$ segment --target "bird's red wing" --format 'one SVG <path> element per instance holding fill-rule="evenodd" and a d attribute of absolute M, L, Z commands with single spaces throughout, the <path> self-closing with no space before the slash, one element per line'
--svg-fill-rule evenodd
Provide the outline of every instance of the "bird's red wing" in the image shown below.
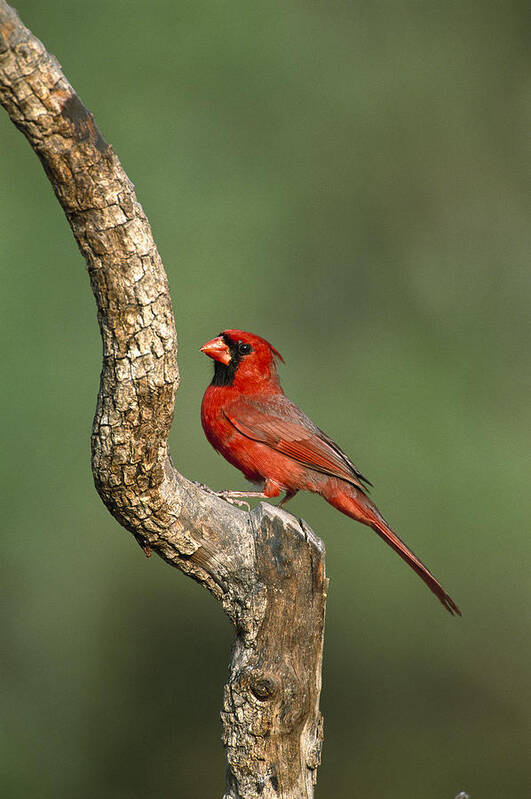
<path fill-rule="evenodd" d="M 342 451 L 329 437 L 313 424 L 310 419 L 283 395 L 262 400 L 240 397 L 224 408 L 224 413 L 229 422 L 245 437 L 264 444 L 279 452 L 316 471 L 342 479 L 367 492 L 367 489 L 361 481 L 371 485 Z"/>

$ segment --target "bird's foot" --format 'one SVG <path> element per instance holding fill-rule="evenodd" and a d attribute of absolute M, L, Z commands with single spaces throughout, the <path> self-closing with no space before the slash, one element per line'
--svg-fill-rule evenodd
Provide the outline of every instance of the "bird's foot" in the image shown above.
<path fill-rule="evenodd" d="M 251 511 L 250 505 L 247 501 L 230 496 L 231 492 L 225 492 L 215 492 L 217 496 L 223 499 L 232 505 L 244 508 L 249 512 Z"/>
<path fill-rule="evenodd" d="M 229 498 L 232 492 L 228 491 L 222 491 L 220 492 L 216 491 L 206 484 L 199 481 L 192 481 L 194 485 L 206 492 L 217 497 L 231 501 Z M 232 504 L 240 504 L 235 502 Z M 249 503 L 242 503 L 245 504 Z"/>
<path fill-rule="evenodd" d="M 233 505 L 246 508 L 249 513 L 250 507 L 249 502 L 241 498 L 246 497 L 264 499 L 270 499 L 269 495 L 263 492 L 243 491 L 235 491 L 225 490 L 217 492 L 212 489 L 208 486 L 198 481 L 193 481 L 195 485 L 208 492 L 217 496 Z"/>
<path fill-rule="evenodd" d="M 217 492 L 216 492 L 207 485 L 199 481 L 191 481 L 194 485 L 203 490 L 209 493 L 217 494 Z"/>
<path fill-rule="evenodd" d="M 218 496 L 233 504 L 244 507 L 245 505 L 250 512 L 250 504 L 245 500 L 240 499 L 243 497 L 265 499 L 269 499 L 269 497 L 266 493 L 262 492 L 244 491 L 240 492 L 236 491 L 222 491 L 218 492 Z"/>

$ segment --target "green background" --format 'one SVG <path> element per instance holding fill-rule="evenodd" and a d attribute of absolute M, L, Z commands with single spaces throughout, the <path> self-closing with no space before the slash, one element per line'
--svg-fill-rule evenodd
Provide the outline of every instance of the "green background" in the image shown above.
<path fill-rule="evenodd" d="M 316 496 L 298 496 L 289 507 L 325 539 L 330 582 L 322 700 L 326 736 L 317 792 L 319 799 L 452 799 L 462 789 L 474 799 L 518 799 L 529 796 L 530 640 L 529 518 L 530 384 L 530 45 L 527 2 L 248 2 L 42 2 L 18 0 L 21 18 L 56 56 L 131 177 L 151 223 L 169 276 L 179 336 L 182 380 L 171 438 L 172 454 L 182 473 L 218 488 L 245 488 L 244 478 L 211 450 L 199 425 L 199 404 L 213 366 L 197 349 L 225 326 L 245 328 L 269 338 L 285 357 L 284 390 L 349 453 L 376 485 L 372 496 L 397 530 L 430 566 L 464 611 L 462 620 L 449 617 L 414 574 L 372 532 L 342 516 Z M 233 633 L 220 607 L 203 589 L 156 558 L 149 560 L 104 509 L 92 485 L 88 445 L 102 355 L 94 303 L 81 258 L 37 158 L 4 114 L 0 115 L 0 319 L 2 342 L 2 476 L 0 794 L 7 799 L 134 799 L 220 797 L 224 778 L 219 711 Z"/>

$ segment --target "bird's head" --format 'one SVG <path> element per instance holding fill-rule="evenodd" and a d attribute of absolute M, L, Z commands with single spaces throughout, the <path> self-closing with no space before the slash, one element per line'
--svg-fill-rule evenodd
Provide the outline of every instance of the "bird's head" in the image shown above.
<path fill-rule="evenodd" d="M 215 363 L 215 369 L 212 384 L 218 386 L 234 386 L 248 390 L 259 390 L 265 384 L 279 386 L 279 381 L 276 369 L 276 359 L 284 360 L 279 352 L 266 340 L 256 335 L 241 330 L 229 329 L 222 332 L 216 337 L 201 347 L 201 351 L 213 359 Z"/>

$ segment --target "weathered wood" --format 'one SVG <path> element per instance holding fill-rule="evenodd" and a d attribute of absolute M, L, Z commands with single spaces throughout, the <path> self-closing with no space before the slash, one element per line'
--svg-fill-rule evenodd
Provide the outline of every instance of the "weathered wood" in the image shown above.
<path fill-rule="evenodd" d="M 318 707 L 321 684 L 322 649 L 327 581 L 324 571 L 324 551 L 322 543 L 301 520 L 299 530 L 294 528 L 292 515 L 262 504 L 251 515 L 256 544 L 256 567 L 253 593 L 256 606 L 260 608 L 261 624 L 253 630 L 252 637 L 238 635 L 234 651 L 229 683 L 226 687 L 223 717 L 228 762 L 231 774 L 225 799 L 235 799 L 240 796 L 287 797 L 298 799 L 312 797 L 323 737 L 322 718 Z"/>
<path fill-rule="evenodd" d="M 96 301 L 103 344 L 103 364 L 92 439 L 92 464 L 96 488 L 110 512 L 141 544 L 204 585 L 221 603 L 236 626 L 236 640 L 222 714 L 228 767 L 225 799 L 311 799 L 320 756 L 322 723 L 319 707 L 326 586 L 323 545 L 305 525 L 286 512 L 264 504 L 249 514 L 230 505 L 211 492 L 181 476 L 173 466 L 167 444 L 178 383 L 176 331 L 166 276 L 148 223 L 131 184 L 111 146 L 106 143 L 93 118 L 65 78 L 56 60 L 20 21 L 14 10 L 0 0 L 0 101 L 40 159 L 84 257 Z"/>

